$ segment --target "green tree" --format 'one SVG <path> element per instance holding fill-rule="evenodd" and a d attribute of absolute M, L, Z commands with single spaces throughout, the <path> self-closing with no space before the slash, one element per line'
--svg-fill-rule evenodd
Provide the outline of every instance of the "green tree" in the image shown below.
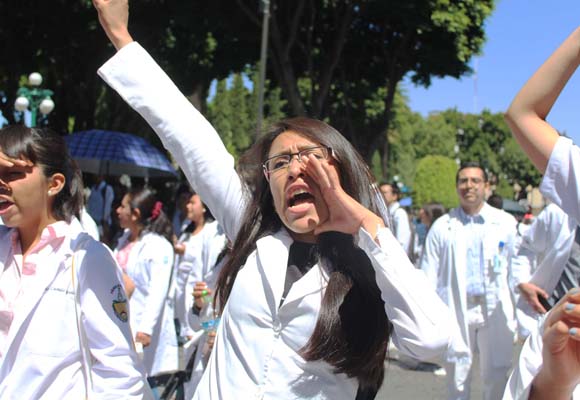
<path fill-rule="evenodd" d="M 413 194 L 414 203 L 419 206 L 429 202 L 438 202 L 442 204 L 447 208 L 457 207 L 458 201 L 455 186 L 455 177 L 457 170 L 457 166 L 454 160 L 441 156 L 427 156 L 418 161 Z"/>
<path fill-rule="evenodd" d="M 229 152 L 235 156 L 238 155 L 234 139 L 234 132 L 232 126 L 232 116 L 234 111 L 231 104 L 229 93 L 227 87 L 227 79 L 222 79 L 217 82 L 215 95 L 208 107 L 207 117 L 214 127 L 220 136 L 225 146 Z"/>
<path fill-rule="evenodd" d="M 484 22 L 493 9 L 494 0 L 415 0 L 411 1 L 359 0 L 301 0 L 291 1 L 271 0 L 270 52 L 269 59 L 275 82 L 283 90 L 291 115 L 307 115 L 326 120 L 339 129 L 369 161 L 376 150 L 380 150 L 383 160 L 383 172 L 387 169 L 389 153 L 387 135 L 397 85 L 405 75 L 410 74 L 412 81 L 418 84 L 428 86 L 432 77 L 454 76 L 459 77 L 470 71 L 468 64 L 471 57 L 480 51 L 484 42 Z M 236 0 L 237 5 L 255 26 L 261 26 L 260 16 L 253 0 Z M 368 116 L 365 103 L 372 97 L 380 98 L 383 104 L 382 111 L 374 116 Z M 308 90 L 303 90 L 303 84 L 308 85 Z"/>
<path fill-rule="evenodd" d="M 245 150 L 251 145 L 255 128 L 255 120 L 251 120 L 249 111 L 250 103 L 250 92 L 246 87 L 242 76 L 239 72 L 233 75 L 231 90 L 228 91 L 229 104 L 231 112 L 229 116 L 232 133 L 232 141 L 238 155 Z"/>
<path fill-rule="evenodd" d="M 454 110 L 448 110 L 442 113 L 448 124 L 458 132 L 456 139 L 459 146 L 459 157 L 462 162 L 469 161 L 478 161 L 490 172 L 498 177 L 500 182 L 505 181 L 504 189 L 516 182 L 525 187 L 529 184 L 537 185 L 540 179 L 540 175 L 527 158 L 513 138 L 505 121 L 502 113 L 495 113 L 485 110 L 480 114 L 464 114 Z"/>

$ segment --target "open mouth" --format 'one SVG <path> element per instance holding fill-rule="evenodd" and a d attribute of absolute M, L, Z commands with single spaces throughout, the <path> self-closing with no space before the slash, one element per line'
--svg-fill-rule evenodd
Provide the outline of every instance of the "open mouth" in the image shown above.
<path fill-rule="evenodd" d="M 13 203 L 10 201 L 4 199 L 0 199 L 0 212 L 1 212 L 9 208 Z"/>
<path fill-rule="evenodd" d="M 314 201 L 314 196 L 310 193 L 307 191 L 303 189 L 298 189 L 300 190 L 295 191 L 292 195 L 288 200 L 288 206 L 291 207 L 297 206 L 303 204 L 309 203 L 313 203 Z"/>

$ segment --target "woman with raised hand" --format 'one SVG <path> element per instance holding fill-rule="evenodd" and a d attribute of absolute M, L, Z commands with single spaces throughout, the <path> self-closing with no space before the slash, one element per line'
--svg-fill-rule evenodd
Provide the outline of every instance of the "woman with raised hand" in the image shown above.
<path fill-rule="evenodd" d="M 126 273 L 134 285 L 134 290 L 130 300 L 131 314 L 130 323 L 138 346 L 143 348 L 143 359 L 150 384 L 153 388 L 164 385 L 166 375 L 178 370 L 178 358 L 177 339 L 174 322 L 174 314 L 173 293 L 169 290 L 173 271 L 174 253 L 171 242 L 173 234 L 172 225 L 164 211 L 162 203 L 158 201 L 153 191 L 147 188 L 137 188 L 129 191 L 123 198 L 121 204 L 116 210 L 121 228 L 125 229 L 115 250 L 115 255 L 126 260 L 125 265 Z"/>
<path fill-rule="evenodd" d="M 99 70 L 100 75 L 133 107 L 146 119 L 181 166 L 192 186 L 208 206 L 233 243 L 232 251 L 217 283 L 216 296 L 221 318 L 213 351 L 194 398 L 199 399 L 265 398 L 274 399 L 342 399 L 371 398 L 383 382 L 386 351 L 389 338 L 402 351 L 418 359 L 432 359 L 445 354 L 458 329 L 448 310 L 429 285 L 422 271 L 415 269 L 379 215 L 385 206 L 366 165 L 350 143 L 334 129 L 323 122 L 306 118 L 295 118 L 275 124 L 246 154 L 244 164 L 255 166 L 247 171 L 248 184 L 235 172 L 233 157 L 229 155 L 215 130 L 181 93 L 145 51 L 133 41 L 127 30 L 128 9 L 126 0 L 94 0 L 102 27 L 119 52 Z"/>
<path fill-rule="evenodd" d="M 580 149 L 569 139 L 561 136 L 546 120 L 549 112 L 568 81 L 580 64 L 580 28 L 577 28 L 544 63 L 533 75 L 515 97 L 506 114 L 506 120 L 509 125 L 514 136 L 535 166 L 545 175 L 540 188 L 543 194 L 549 198 L 575 220 L 580 221 Z"/>
<path fill-rule="evenodd" d="M 536 167 L 544 174 L 540 191 L 576 220 L 580 221 L 580 149 L 569 139 L 561 136 L 545 119 L 566 84 L 580 64 L 580 28 L 577 28 L 544 63 L 527 82 L 514 99 L 506 115 L 506 119 L 515 137 Z M 572 290 L 539 323 L 537 330 L 533 331 L 523 347 L 518 364 L 509 380 L 503 399 L 561 399 L 580 398 L 580 388 L 576 388 L 580 380 L 580 359 L 578 349 L 580 338 L 580 296 L 577 289 Z"/>
<path fill-rule="evenodd" d="M 0 226 L 0 399 L 37 399 L 122 398 L 133 399 L 152 398 L 138 356 L 134 349 L 128 319 L 128 306 L 120 271 L 109 250 L 84 232 L 78 218 L 82 204 L 82 182 L 80 172 L 70 157 L 62 137 L 46 129 L 32 129 L 21 125 L 0 129 L 0 216 L 5 226 Z"/>
<path fill-rule="evenodd" d="M 203 202 L 198 194 L 192 193 L 186 205 L 186 217 L 190 222 L 175 247 L 180 250 L 175 253 L 182 253 L 176 257 L 174 273 L 175 299 L 175 315 L 180 325 L 180 334 L 186 343 L 185 360 L 192 363 L 191 368 L 192 373 L 184 389 L 186 399 L 191 398 L 205 368 L 204 359 L 204 345 L 206 341 L 199 317 L 199 313 L 203 307 L 206 296 L 213 294 L 219 273 L 223 265 L 222 261 L 227 249 L 227 241 L 224 233 Z M 193 355 L 194 359 L 190 360 Z"/>

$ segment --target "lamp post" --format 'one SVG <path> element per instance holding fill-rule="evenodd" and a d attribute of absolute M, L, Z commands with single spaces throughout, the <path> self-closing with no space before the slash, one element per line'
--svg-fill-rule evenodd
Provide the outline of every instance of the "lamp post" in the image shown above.
<path fill-rule="evenodd" d="M 266 71 L 268 40 L 268 32 L 270 13 L 270 0 L 261 0 L 260 4 L 263 11 L 262 31 L 261 46 L 261 56 L 259 72 L 258 110 L 256 132 L 256 140 L 260 137 L 261 133 L 263 114 L 264 90 Z"/>
<path fill-rule="evenodd" d="M 35 127 L 37 124 L 37 114 L 38 110 L 44 116 L 48 115 L 54 108 L 56 106 L 51 98 L 53 94 L 52 90 L 40 88 L 43 80 L 41 74 L 37 72 L 32 72 L 28 78 L 28 87 L 22 87 L 17 90 L 17 98 L 13 107 L 19 112 L 24 112 L 28 109 L 30 109 L 31 117 L 30 127 Z"/>
<path fill-rule="evenodd" d="M 462 128 L 458 128 L 457 131 L 456 139 L 456 143 L 454 146 L 455 161 L 458 166 L 460 166 L 461 162 L 460 156 L 461 146 L 463 139 L 464 135 L 464 131 Z"/>

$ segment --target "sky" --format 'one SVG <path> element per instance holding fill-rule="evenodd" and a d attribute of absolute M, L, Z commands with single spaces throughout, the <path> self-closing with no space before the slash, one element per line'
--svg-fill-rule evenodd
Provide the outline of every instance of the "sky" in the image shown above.
<path fill-rule="evenodd" d="M 407 79 L 404 84 L 411 109 L 424 115 L 434 112 L 456 107 L 460 112 L 478 113 L 485 109 L 495 112 L 504 112 L 516 94 L 534 72 L 580 23 L 580 0 L 498 0 L 495 9 L 486 22 L 486 41 L 481 55 L 476 57 L 470 64 L 473 69 L 477 65 L 477 85 L 474 85 L 474 74 L 458 80 L 451 78 L 433 80 L 430 88 L 416 87 Z M 580 141 L 580 69 L 569 82 L 552 109 L 547 119 L 555 128 L 567 134 L 579 145 Z"/>

